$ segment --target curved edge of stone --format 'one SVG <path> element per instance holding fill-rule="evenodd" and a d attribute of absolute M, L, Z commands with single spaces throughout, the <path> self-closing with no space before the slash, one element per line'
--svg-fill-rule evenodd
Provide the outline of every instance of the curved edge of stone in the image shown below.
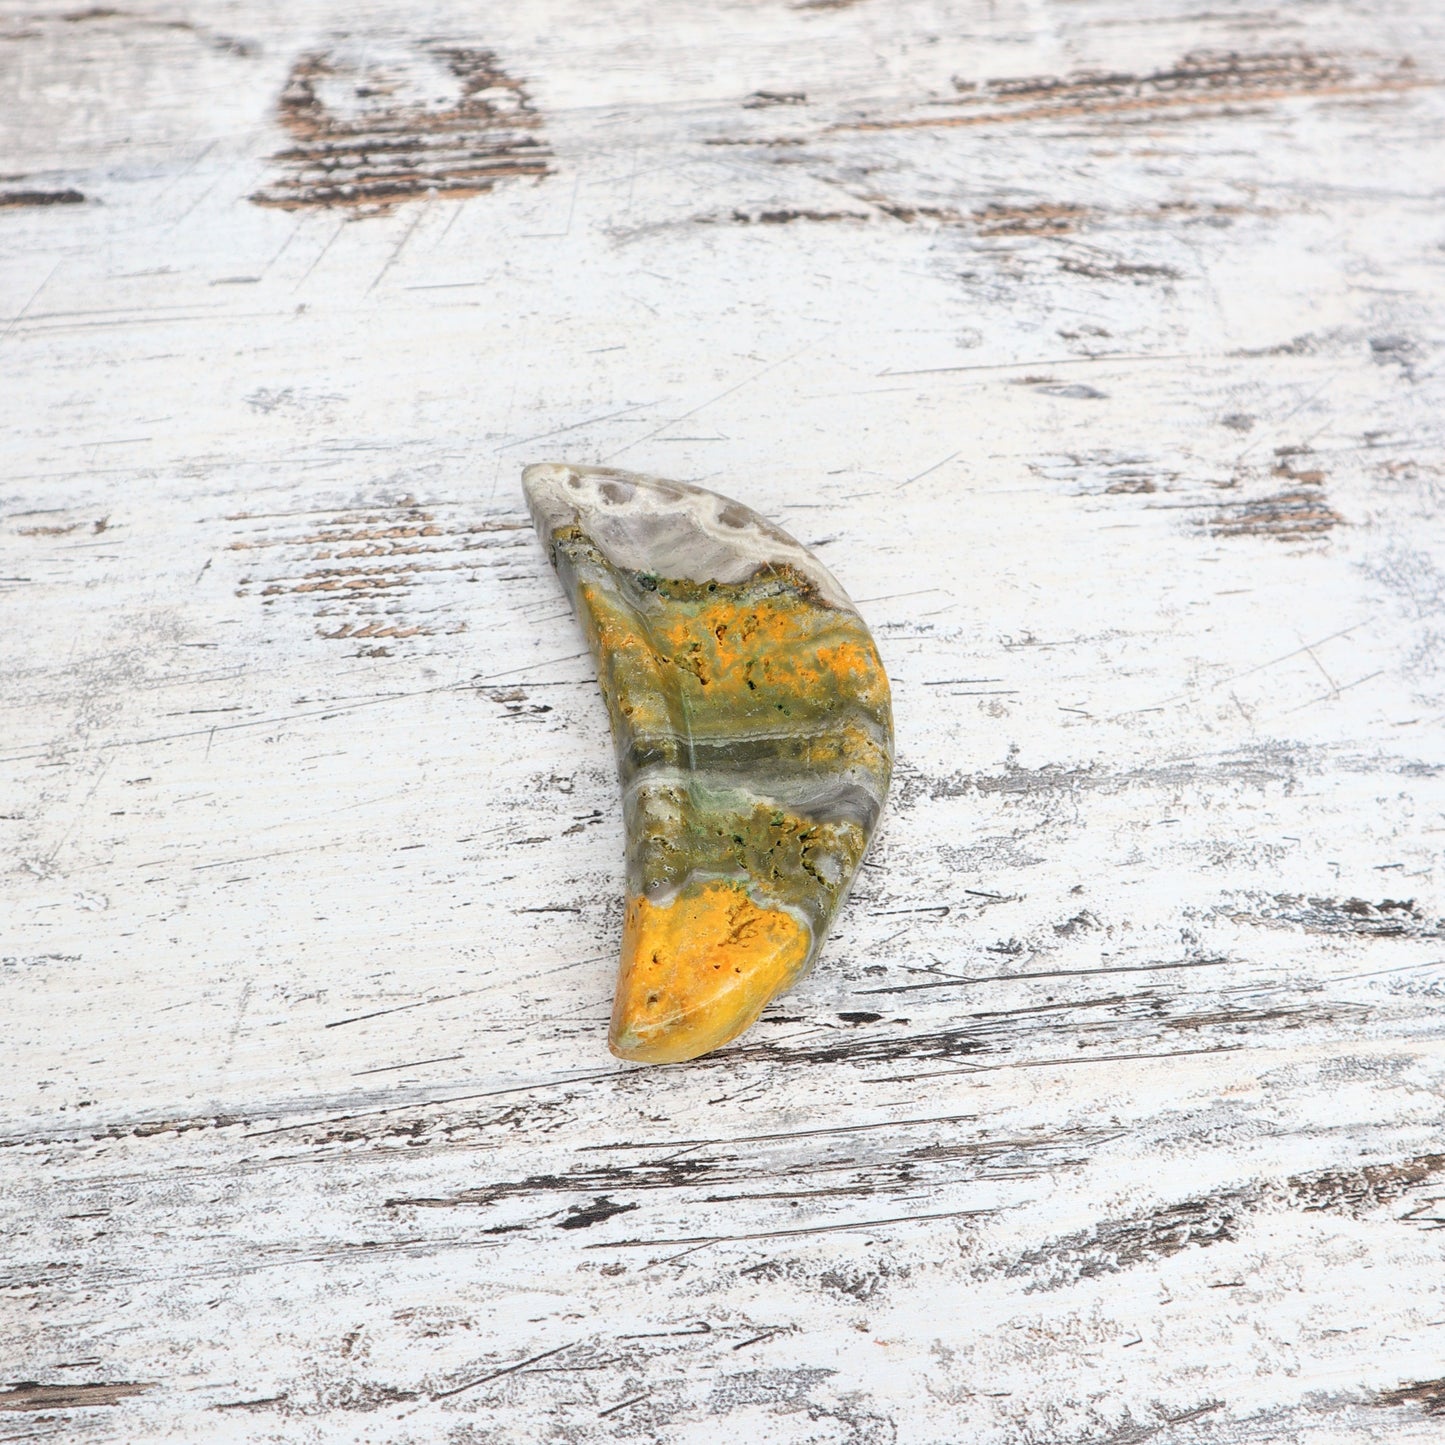
<path fill-rule="evenodd" d="M 892 778 L 893 724 L 887 677 L 868 626 L 831 573 L 800 543 L 748 507 L 701 487 L 611 468 L 542 462 L 525 468 L 522 482 L 534 524 L 593 652 L 612 727 L 628 835 L 626 915 L 609 1045 L 616 1056 L 650 1064 L 681 1062 L 709 1053 L 745 1032 L 770 1002 L 808 973 L 860 868 Z M 822 682 L 826 668 L 842 685 L 836 700 Z"/>

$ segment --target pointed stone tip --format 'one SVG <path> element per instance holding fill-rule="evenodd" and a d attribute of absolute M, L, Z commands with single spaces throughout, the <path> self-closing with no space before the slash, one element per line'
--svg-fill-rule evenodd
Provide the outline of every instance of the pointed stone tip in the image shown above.
<path fill-rule="evenodd" d="M 810 959 L 812 931 L 789 911 L 757 905 L 741 885 L 727 880 L 689 885 L 667 904 L 655 904 L 643 895 L 629 900 L 624 928 L 622 960 L 609 1039 L 609 1050 L 618 1057 L 653 1064 L 687 1061 L 730 1042 L 753 1023 L 769 1000 L 796 981 Z"/>
<path fill-rule="evenodd" d="M 558 527 L 566 523 L 568 510 L 567 485 L 572 469 L 561 463 L 538 463 L 526 466 L 522 473 L 522 490 L 538 534 L 546 542 Z"/>
<path fill-rule="evenodd" d="M 565 464 L 548 462 L 525 465 L 522 474 L 523 491 L 530 497 L 534 491 L 553 483 L 564 481 L 572 469 Z"/>

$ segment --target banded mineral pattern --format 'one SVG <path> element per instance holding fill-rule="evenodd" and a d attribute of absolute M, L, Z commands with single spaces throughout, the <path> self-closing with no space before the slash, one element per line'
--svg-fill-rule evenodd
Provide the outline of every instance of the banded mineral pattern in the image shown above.
<path fill-rule="evenodd" d="M 617 754 L 627 837 L 626 903 L 622 957 L 608 1044 L 619 1057 L 655 1063 L 692 1059 L 734 1039 L 754 1022 L 767 1002 L 807 973 L 863 857 L 888 788 L 894 754 L 889 685 L 870 632 L 838 583 L 804 547 L 745 506 L 691 485 L 601 468 L 541 464 L 526 468 L 522 480 L 538 533 L 566 590 L 596 661 Z"/>

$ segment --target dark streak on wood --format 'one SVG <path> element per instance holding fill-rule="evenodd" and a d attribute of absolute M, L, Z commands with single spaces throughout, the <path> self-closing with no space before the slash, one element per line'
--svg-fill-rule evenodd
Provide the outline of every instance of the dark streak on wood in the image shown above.
<path fill-rule="evenodd" d="M 1367 1165 L 1353 1170 L 1328 1170 L 1294 1176 L 1288 1182 L 1292 1204 L 1306 1212 L 1325 1211 L 1358 1217 L 1398 1199 L 1417 1187 L 1445 1174 L 1445 1154 L 1433 1153 L 1414 1157 L 1390 1164 Z"/>
<path fill-rule="evenodd" d="M 742 104 L 744 109 L 759 109 L 780 106 L 791 106 L 807 104 L 806 93 L 799 91 L 784 91 L 756 90 Z"/>
<path fill-rule="evenodd" d="M 1086 1230 L 1024 1252 L 1006 1266 L 1003 1272 L 1010 1277 L 1033 1276 L 1028 1290 L 1058 1289 L 1084 1279 L 1122 1271 L 1145 1260 L 1165 1258 L 1191 1247 L 1203 1247 L 1238 1237 L 1241 1195 L 1234 1194 L 1178 1202 L 1145 1216 L 1119 1221 L 1102 1221 Z"/>
<path fill-rule="evenodd" d="M 565 1172 L 485 1184 L 447 1196 L 391 1198 L 386 1207 L 445 1208 L 494 1205 L 505 1200 L 545 1201 L 547 1194 L 594 1193 L 594 1204 L 571 1206 L 571 1216 L 556 1227 L 581 1228 L 639 1207 L 616 1204 L 599 1191 L 662 1193 L 688 1189 L 746 1187 L 764 1179 L 772 1186 L 760 1193 L 709 1193 L 703 1202 L 718 1203 L 750 1198 L 784 1201 L 803 1198 L 862 1198 L 913 1190 L 955 1169 L 965 1169 L 969 1179 L 1026 1177 L 1076 1165 L 1114 1135 L 1101 1131 L 1064 1131 L 1041 1138 L 999 1137 L 916 1144 L 900 1149 L 886 1131 L 871 1139 L 817 1145 L 821 1153 L 790 1158 L 785 1155 L 762 1174 L 754 1141 L 717 1141 L 706 1155 L 665 1156 L 687 1146 L 674 1143 L 651 1146 L 665 1157 L 575 1167 Z M 880 1131 L 906 1128 L 911 1120 L 879 1127 Z M 812 1137 L 805 1133 L 783 1137 L 779 1143 Z"/>
<path fill-rule="evenodd" d="M 283 1403 L 289 1398 L 285 1393 L 274 1396 L 220 1403 L 210 1407 L 216 1411 L 238 1410 L 264 1410 Z"/>
<path fill-rule="evenodd" d="M 1112 281 L 1126 281 L 1136 285 L 1163 280 L 1182 280 L 1182 273 L 1172 266 L 1148 263 L 1131 263 L 1120 260 L 1108 263 L 1069 257 L 1059 261 L 1060 269 L 1065 271 L 1092 279 Z"/>
<path fill-rule="evenodd" d="M 1068 1286 L 1081 1279 L 1120 1272 L 1143 1262 L 1166 1258 L 1182 1251 L 1238 1239 L 1248 1215 L 1269 1208 L 1334 1213 L 1357 1217 L 1378 1209 L 1445 1172 L 1445 1154 L 1427 1154 L 1388 1164 L 1365 1166 L 1356 1170 L 1327 1170 L 1294 1176 L 1280 1183 L 1265 1182 L 1219 1191 L 1208 1197 L 1180 1201 L 1129 1219 L 1107 1221 L 1025 1252 L 1005 1264 L 1002 1272 L 1009 1277 L 1030 1276 L 1029 1290 L 1050 1290 Z"/>
<path fill-rule="evenodd" d="M 645 1392 L 599 1412 L 598 1419 L 605 1418 L 644 1401 L 650 1397 L 650 1392 Z"/>
<path fill-rule="evenodd" d="M 31 1380 L 0 1387 L 0 1411 L 31 1411 L 73 1409 L 115 1405 L 123 1400 L 155 1388 L 154 1383 L 84 1383 L 42 1384 Z"/>
<path fill-rule="evenodd" d="M 41 190 L 31 189 L 0 191 L 0 208 L 45 207 L 60 205 L 74 205 L 84 203 L 87 198 L 83 193 L 72 188 L 58 190 Z"/>
<path fill-rule="evenodd" d="M 1426 1415 L 1445 1415 L 1445 1378 L 1435 1380 L 1412 1382 L 1380 1393 L 1377 1397 L 1377 1404 L 1384 1406 L 1419 1405 Z"/>
<path fill-rule="evenodd" d="M 847 221 L 866 221 L 871 218 L 867 213 L 850 211 L 824 211 L 803 209 L 785 208 L 748 211 L 733 209 L 730 218 L 733 223 L 743 225 L 763 224 L 768 225 L 784 225 L 799 221 L 820 222 Z"/>
<path fill-rule="evenodd" d="M 431 1398 L 435 1400 L 450 1398 L 502 1377 L 519 1372 L 543 1360 L 551 1358 L 573 1347 L 569 1343 L 527 1358 L 511 1365 L 500 1368 L 469 1382 L 434 1393 Z"/>
<path fill-rule="evenodd" d="M 1060 119 L 1115 119 L 1135 115 L 1152 123 L 1175 110 L 1190 114 L 1246 104 L 1261 104 L 1297 97 L 1358 96 L 1411 88 L 1423 83 L 1405 61 L 1374 76 L 1360 77 L 1338 57 L 1301 51 L 1255 54 L 1199 50 L 1187 54 L 1170 66 L 1148 73 L 1085 71 L 1062 77 L 1047 76 L 992 80 L 977 85 L 955 80 L 957 96 L 942 114 L 849 122 L 832 127 L 838 131 L 872 131 L 1041 122 Z"/>
<path fill-rule="evenodd" d="M 1212 757 L 1168 759 L 1111 772 L 1095 765 L 1079 766 L 1043 765 L 1031 768 L 1007 760 L 1001 772 L 923 776 L 900 768 L 896 775 L 890 807 L 907 809 L 925 798 L 934 800 L 979 794 L 1018 797 L 1089 792 L 1116 793 L 1138 787 L 1172 789 L 1244 783 L 1260 787 L 1292 784 L 1307 761 L 1296 750 L 1281 744 L 1266 744 Z"/>
<path fill-rule="evenodd" d="M 566 1217 L 557 1223 L 555 1227 L 570 1230 L 585 1228 L 638 1208 L 637 1204 L 617 1204 L 607 1196 L 599 1196 L 588 1206 L 575 1205 L 570 1207 Z"/>
<path fill-rule="evenodd" d="M 1220 909 L 1234 921 L 1273 927 L 1298 928 L 1310 934 L 1384 938 L 1445 939 L 1445 918 L 1428 918 L 1416 905 L 1415 900 L 1382 899 L 1376 904 L 1356 897 L 1342 900 L 1327 897 L 1281 894 L 1253 909 Z"/>

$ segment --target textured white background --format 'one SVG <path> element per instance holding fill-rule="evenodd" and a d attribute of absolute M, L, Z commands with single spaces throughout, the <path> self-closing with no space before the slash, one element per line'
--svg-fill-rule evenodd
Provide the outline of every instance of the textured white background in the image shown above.
<path fill-rule="evenodd" d="M 1439 1439 L 1445 1427 L 1445 412 L 1445 49 L 1437 0 L 1261 5 L 1232 0 L 811 0 L 127 4 L 120 10 L 0 5 L 0 604 L 0 1440 L 1112 1445 Z M 659 1071 L 614 1062 L 603 1042 L 619 929 L 622 848 L 604 714 L 577 633 L 520 509 L 519 467 L 547 457 L 630 466 L 728 490 L 816 547 L 872 623 L 894 682 L 900 769 L 869 865 L 815 974 L 734 1047 Z M 495 57 L 499 132 L 533 170 L 468 188 L 465 148 L 415 132 L 393 166 L 480 193 L 340 208 L 296 172 L 277 102 L 320 63 L 329 108 L 450 107 L 439 44 Z"/>

